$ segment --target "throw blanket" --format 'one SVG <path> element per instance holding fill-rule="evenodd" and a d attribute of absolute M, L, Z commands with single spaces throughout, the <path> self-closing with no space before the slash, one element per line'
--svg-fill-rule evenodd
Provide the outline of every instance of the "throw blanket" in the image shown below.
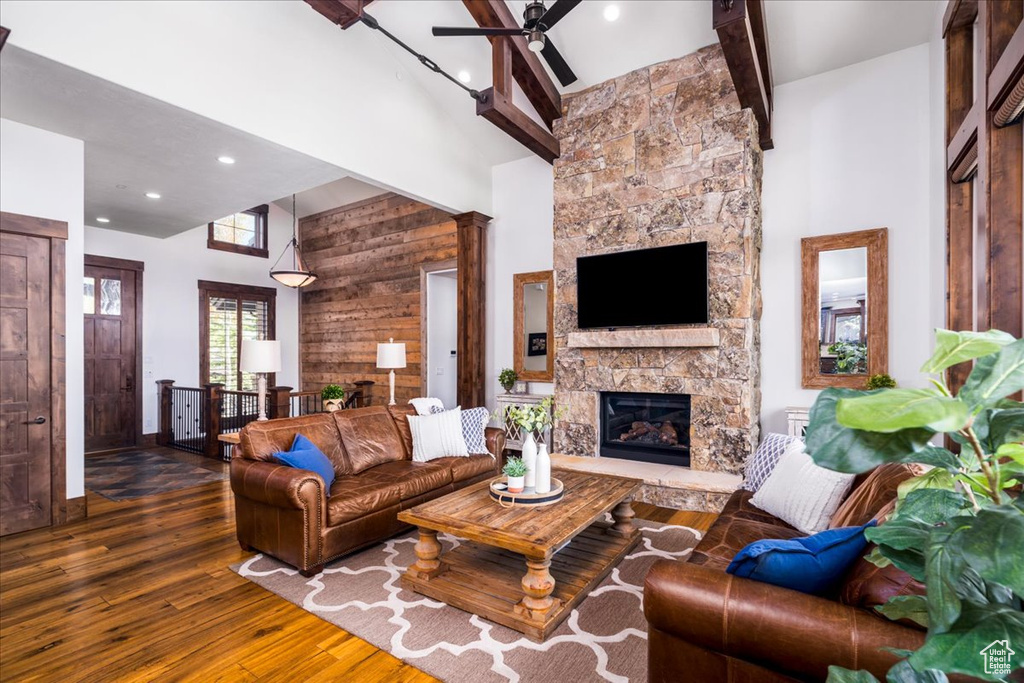
<path fill-rule="evenodd" d="M 431 397 L 412 398 L 409 402 L 415 409 L 418 415 L 431 415 L 431 407 L 437 407 L 444 411 L 444 406 L 440 399 Z"/>

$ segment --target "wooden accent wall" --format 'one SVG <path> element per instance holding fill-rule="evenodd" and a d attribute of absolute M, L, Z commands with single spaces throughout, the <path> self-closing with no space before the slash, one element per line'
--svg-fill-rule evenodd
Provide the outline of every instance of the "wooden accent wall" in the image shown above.
<path fill-rule="evenodd" d="M 407 368 L 396 370 L 396 401 L 400 404 L 423 394 L 421 374 L 421 269 L 424 265 L 457 259 L 457 223 L 448 213 L 392 192 L 300 219 L 300 241 L 303 255 L 319 280 L 301 291 L 300 324 L 301 387 L 305 390 L 318 390 L 328 383 L 346 384 L 361 380 L 375 380 L 375 403 L 387 402 L 388 372 L 376 369 L 376 345 L 391 338 L 406 344 Z"/>

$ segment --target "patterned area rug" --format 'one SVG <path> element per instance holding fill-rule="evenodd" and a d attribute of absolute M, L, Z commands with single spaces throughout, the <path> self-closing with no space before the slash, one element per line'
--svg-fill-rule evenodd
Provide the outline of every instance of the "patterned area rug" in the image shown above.
<path fill-rule="evenodd" d="M 182 489 L 222 480 L 228 478 L 224 473 L 212 471 L 156 453 L 145 451 L 127 451 L 118 453 L 85 457 L 85 478 L 86 488 L 110 500 L 121 501 Z"/>
<path fill-rule="evenodd" d="M 400 587 L 399 576 L 414 560 L 415 531 L 332 563 L 318 576 L 308 579 L 275 559 L 261 554 L 231 568 L 255 583 L 434 676 L 445 681 L 548 683 L 555 681 L 582 683 L 589 681 L 636 682 L 647 681 L 647 626 L 642 611 L 642 587 L 647 571 L 656 559 L 685 559 L 701 536 L 694 529 L 637 519 L 636 524 L 643 529 L 643 540 L 573 612 L 544 643 L 536 643 L 519 633 Z M 440 534 L 445 552 L 459 543 L 459 539 Z"/>

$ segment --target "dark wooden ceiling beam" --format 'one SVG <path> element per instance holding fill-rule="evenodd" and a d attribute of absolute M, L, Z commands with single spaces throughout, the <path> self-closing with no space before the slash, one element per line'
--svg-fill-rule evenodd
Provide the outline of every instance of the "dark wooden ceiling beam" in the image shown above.
<path fill-rule="evenodd" d="M 305 0 L 308 4 L 321 14 L 343 29 L 347 29 L 360 21 L 364 8 L 373 0 Z"/>
<path fill-rule="evenodd" d="M 550 128 L 555 120 L 561 117 L 561 100 L 559 91 L 545 69 L 537 55 L 529 50 L 525 38 L 518 36 L 509 39 L 512 59 L 511 68 L 513 76 L 540 117 Z M 506 4 L 504 0 L 463 0 L 464 4 L 479 27 L 519 28 L 520 24 Z M 497 38 L 491 37 L 492 44 Z"/>
<path fill-rule="evenodd" d="M 509 99 L 499 93 L 492 87 L 481 92 L 482 100 L 477 103 L 477 115 L 482 116 L 549 163 L 553 163 L 560 155 L 560 146 L 558 140 L 541 125 L 511 103 Z"/>
<path fill-rule="evenodd" d="M 758 123 L 761 147 L 766 150 L 774 148 L 771 137 L 771 120 L 773 99 L 769 52 L 762 4 L 761 0 L 711 0 L 713 4 L 713 27 L 718 34 L 720 43 L 742 107 L 751 109 Z"/>

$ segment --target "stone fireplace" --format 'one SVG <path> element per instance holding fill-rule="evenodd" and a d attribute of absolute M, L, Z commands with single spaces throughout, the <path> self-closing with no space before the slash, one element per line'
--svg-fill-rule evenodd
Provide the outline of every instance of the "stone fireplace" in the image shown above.
<path fill-rule="evenodd" d="M 603 432 L 603 397 L 612 393 L 687 396 L 688 432 L 676 441 L 686 441 L 688 465 L 696 472 L 737 473 L 758 442 L 760 290 L 759 286 L 761 157 L 756 121 L 749 110 L 741 110 L 720 47 L 716 44 L 675 60 L 644 68 L 563 98 L 563 116 L 554 127 L 563 153 L 554 166 L 555 360 L 555 398 L 563 413 L 554 430 L 554 450 L 568 455 L 608 456 L 609 435 Z M 708 326 L 582 332 L 577 328 L 575 259 L 581 256 L 701 241 L 708 242 L 709 322 Z M 653 413 L 651 423 L 665 422 Z"/>

